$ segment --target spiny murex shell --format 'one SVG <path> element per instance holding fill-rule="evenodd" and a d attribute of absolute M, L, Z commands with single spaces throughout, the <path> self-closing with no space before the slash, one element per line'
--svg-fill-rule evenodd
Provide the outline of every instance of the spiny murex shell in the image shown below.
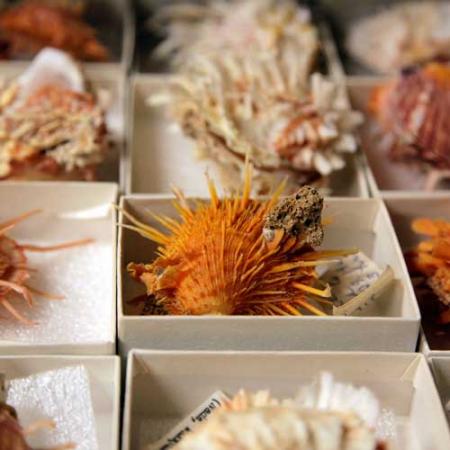
<path fill-rule="evenodd" d="M 241 391 L 227 404 L 211 416 L 207 421 L 185 437 L 175 449 L 180 450 L 227 450 L 237 448 L 244 450 L 263 450 L 314 449 L 345 450 L 349 449 L 368 450 L 376 450 L 381 442 L 376 435 L 375 428 L 380 415 L 379 404 L 375 396 L 366 388 L 357 388 L 349 384 L 336 383 L 330 373 L 322 373 L 320 378 L 310 386 L 303 387 L 296 398 L 279 400 L 271 396 L 268 391 L 260 391 L 254 394 Z"/>
<path fill-rule="evenodd" d="M 325 176 L 344 167 L 346 155 L 357 151 L 356 128 L 362 121 L 362 115 L 350 108 L 343 85 L 342 86 L 315 73 L 307 83 L 293 67 L 286 71 L 271 58 L 258 59 L 250 55 L 241 57 L 226 54 L 217 56 L 207 56 L 197 55 L 161 94 L 150 97 L 150 103 L 169 103 L 171 112 L 186 134 L 195 139 L 199 158 L 210 159 L 223 169 L 222 183 L 225 188 L 236 189 L 235 180 L 242 180 L 245 155 L 249 155 L 255 170 L 254 193 L 268 193 L 281 173 L 288 171 L 294 187 L 303 174 Z"/>
<path fill-rule="evenodd" d="M 187 3 L 175 4 L 160 8 L 152 22 L 157 25 L 167 24 L 166 30 L 167 38 L 157 49 L 156 54 L 163 57 L 174 56 L 172 61 L 177 68 L 190 61 L 193 56 L 200 54 L 221 54 L 229 52 L 235 55 L 258 55 L 262 57 L 275 56 L 279 64 L 285 66 L 286 71 L 290 65 L 292 72 L 301 72 L 303 78 L 308 77 L 319 47 L 318 30 L 311 24 L 309 11 L 305 8 L 299 7 L 293 0 L 249 0 L 245 1 L 235 0 L 230 1 L 212 0 L 202 5 Z"/>
<path fill-rule="evenodd" d="M 104 112 L 93 96 L 84 90 L 84 77 L 77 63 L 68 55 L 56 49 L 44 49 L 36 57 L 27 69 L 17 78 L 4 83 L 0 90 L 0 133 L 2 137 L 0 152 L 0 177 L 5 178 L 18 175 L 29 170 L 33 175 L 51 173 L 55 170 L 67 174 L 80 172 L 80 176 L 89 177 L 94 167 L 104 160 L 107 146 Z"/>

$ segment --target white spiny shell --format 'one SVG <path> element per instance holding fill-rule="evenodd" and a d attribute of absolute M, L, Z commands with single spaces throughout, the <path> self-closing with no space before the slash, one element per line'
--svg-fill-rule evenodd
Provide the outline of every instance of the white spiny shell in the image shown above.
<path fill-rule="evenodd" d="M 268 406 L 270 407 L 254 408 L 244 411 L 218 411 L 206 423 L 191 434 L 187 435 L 175 449 L 180 450 L 289 450 L 294 449 L 303 450 L 376 450 L 377 442 L 374 433 L 354 415 L 314 410 L 303 410 L 282 406 Z"/>
<path fill-rule="evenodd" d="M 183 438 L 180 444 L 176 446 L 176 450 L 229 450 L 233 449 L 248 450 L 375 450 L 380 442 L 377 437 L 375 430 L 379 416 L 379 402 L 367 388 L 358 388 L 348 384 L 335 382 L 331 374 L 324 371 L 315 382 L 302 388 L 295 399 L 276 399 L 267 391 L 259 391 L 253 394 L 242 390 L 228 403 L 210 417 L 208 421 Z"/>
<path fill-rule="evenodd" d="M 219 0 L 210 0 L 201 5 L 189 3 L 173 4 L 160 8 L 152 22 L 159 27 L 164 24 L 167 37 L 157 49 L 156 54 L 163 57 L 172 57 L 172 63 L 177 67 L 187 62 L 194 56 L 200 53 L 205 54 L 221 53 L 226 50 L 236 54 L 258 53 L 263 57 L 269 53 L 278 55 L 280 64 L 303 67 L 304 75 L 308 74 L 319 46 L 317 29 L 312 25 L 309 10 L 299 7 L 294 0 L 233 0 L 229 1 Z M 295 70 L 286 73 L 296 78 Z"/>
<path fill-rule="evenodd" d="M 14 79 L 6 81 L 0 89 L 0 133 L 3 139 L 0 155 L 0 177 L 21 177 L 54 178 L 56 170 L 60 176 L 92 178 L 94 168 L 104 160 L 107 147 L 105 116 L 100 103 L 101 98 L 110 101 L 109 91 L 96 98 L 85 92 L 84 77 L 77 63 L 67 53 L 51 48 L 46 48 L 38 54 L 23 73 Z M 112 108 L 110 108 L 112 124 L 115 118 Z"/>
<path fill-rule="evenodd" d="M 355 23 L 351 28 L 347 43 L 350 53 L 357 59 L 369 67 L 383 73 L 391 73 L 403 67 L 412 65 L 439 57 L 450 57 L 450 1 L 412 1 L 410 2 L 402 2 L 378 13 L 364 18 Z"/>
<path fill-rule="evenodd" d="M 359 113 L 351 110 L 343 90 L 335 83 L 317 74 L 312 75 L 310 82 L 303 80 L 301 76 L 295 79 L 291 75 L 289 84 L 284 71 L 272 56 L 262 59 L 248 55 L 244 58 L 227 53 L 217 56 L 197 54 L 174 80 L 168 91 L 172 113 L 187 133 L 194 138 L 201 149 L 200 153 L 214 162 L 227 165 L 228 171 L 238 171 L 237 177 L 226 177 L 222 181 L 228 189 L 235 189 L 229 182 L 233 179 L 239 179 L 244 166 L 245 155 L 249 155 L 255 167 L 255 193 L 264 193 L 268 183 L 264 183 L 264 190 L 258 188 L 258 176 L 265 172 L 264 178 L 273 178 L 277 170 L 289 170 L 294 172 L 293 189 L 299 172 L 324 176 L 343 167 L 344 159 L 336 156 L 341 153 L 350 153 L 356 151 L 356 139 L 353 134 L 362 117 Z M 157 99 L 165 98 L 156 92 Z"/>

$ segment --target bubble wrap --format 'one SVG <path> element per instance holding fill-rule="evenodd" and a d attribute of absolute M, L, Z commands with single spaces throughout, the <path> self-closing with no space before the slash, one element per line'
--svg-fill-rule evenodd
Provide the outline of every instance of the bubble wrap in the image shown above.
<path fill-rule="evenodd" d="M 39 448 L 74 442 L 77 450 L 98 450 L 94 412 L 93 411 L 88 375 L 84 367 L 80 366 L 74 366 L 46 372 L 19 379 L 11 380 L 8 385 L 7 402 L 17 410 L 21 424 L 25 427 L 43 419 L 52 419 L 56 424 L 56 428 L 52 430 L 44 429 L 29 437 L 28 441 L 33 448 Z"/>
<path fill-rule="evenodd" d="M 29 267 L 38 270 L 31 273 L 31 277 L 26 284 L 52 294 L 65 296 L 63 300 L 49 300 L 34 294 L 35 304 L 31 310 L 22 299 L 16 297 L 13 304 L 24 316 L 39 323 L 31 326 L 22 324 L 12 319 L 2 309 L 1 314 L 0 340 L 37 344 L 76 344 L 105 342 L 112 339 L 112 324 L 113 254 L 111 246 L 100 242 L 94 242 L 89 245 L 47 253 L 38 253 L 26 252 Z M 52 245 L 56 242 L 26 241 L 28 243 L 38 245 Z"/>

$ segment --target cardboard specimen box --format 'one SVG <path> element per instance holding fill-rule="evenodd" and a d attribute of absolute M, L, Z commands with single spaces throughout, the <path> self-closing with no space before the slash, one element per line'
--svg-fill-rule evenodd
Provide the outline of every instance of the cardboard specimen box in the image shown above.
<path fill-rule="evenodd" d="M 425 190 L 429 181 L 428 172 L 423 170 L 419 165 L 410 164 L 400 161 L 393 161 L 388 154 L 386 132 L 379 129 L 371 109 L 372 96 L 375 89 L 387 82 L 390 78 L 367 76 L 355 76 L 345 78 L 352 106 L 365 114 L 365 124 L 360 128 L 361 146 L 364 154 L 363 163 L 370 191 L 373 196 L 387 195 L 402 192 L 413 194 Z M 435 192 L 445 191 L 448 187 L 446 181 L 442 179 L 435 185 Z"/>
<path fill-rule="evenodd" d="M 325 228 L 324 249 L 360 248 L 382 268 L 388 265 L 394 270 L 395 280 L 379 297 L 358 315 L 347 317 L 338 317 L 212 316 L 132 316 L 132 300 L 145 293 L 145 287 L 131 278 L 126 269 L 128 262 L 151 263 L 155 258 L 156 245 L 130 230 L 119 229 L 118 270 L 119 343 L 122 355 L 134 348 L 163 349 L 218 350 L 356 350 L 391 351 L 414 351 L 418 336 L 420 317 L 403 257 L 386 210 L 380 199 L 342 199 L 326 198 L 323 217 L 332 217 L 333 223 Z M 166 195 L 131 195 L 122 197 L 120 206 L 144 222 L 157 225 L 148 212 L 178 218 L 171 204 L 173 197 Z M 128 223 L 121 215 L 120 223 Z"/>
<path fill-rule="evenodd" d="M 119 450 L 120 392 L 120 362 L 118 357 L 112 356 L 40 356 L 29 355 L 25 356 L 0 356 L 0 372 L 5 375 L 6 380 L 11 380 L 17 378 L 24 378 L 46 372 L 73 366 L 82 366 L 86 369 L 89 379 L 89 384 L 98 442 L 99 450 Z M 81 418 L 73 417 L 74 421 L 79 424 Z M 62 423 L 57 423 L 58 428 L 65 425 Z M 52 417 L 44 417 L 41 419 L 52 419 Z"/>
<path fill-rule="evenodd" d="M 450 193 L 395 193 L 391 192 L 384 195 L 384 200 L 389 212 L 402 249 L 405 252 L 412 249 L 420 242 L 428 239 L 426 236 L 418 235 L 410 228 L 413 220 L 419 218 L 442 219 L 450 221 Z M 420 345 L 421 350 L 429 356 L 443 354 L 450 355 L 450 336 L 446 333 L 442 333 L 443 329 L 430 326 L 425 326 L 426 334 L 422 334 Z"/>
<path fill-rule="evenodd" d="M 127 164 L 126 193 L 165 193 L 170 192 L 171 186 L 175 185 L 190 195 L 207 196 L 207 186 L 204 175 L 207 169 L 215 179 L 215 166 L 209 162 L 197 160 L 195 154 L 195 142 L 184 135 L 170 118 L 170 114 L 167 107 L 162 106 L 156 107 L 148 104 L 149 97 L 157 92 L 158 88 L 168 82 L 168 76 L 146 75 L 137 75 L 131 78 L 131 88 L 128 111 L 128 117 L 127 142 L 129 151 Z M 330 187 L 332 195 L 337 196 L 360 197 L 368 197 L 368 192 L 364 172 L 361 165 L 359 155 L 349 155 L 347 165 L 343 170 L 333 173 L 330 177 Z"/>
<path fill-rule="evenodd" d="M 0 354 L 111 354 L 115 352 L 116 325 L 116 215 L 110 206 L 117 201 L 118 188 L 116 184 L 108 183 L 65 182 L 61 183 L 43 182 L 2 182 L 0 192 L 0 216 L 2 222 L 34 210 L 40 210 L 5 233 L 20 245 L 53 246 L 83 239 L 93 239 L 89 244 L 55 251 L 41 252 L 25 250 L 26 266 L 30 276 L 24 283 L 31 288 L 48 293 L 50 297 L 32 291 L 33 303 L 30 307 L 20 296 L 8 295 L 10 302 L 25 317 L 35 323 L 31 325 L 18 322 L 2 307 L 2 325 L 0 335 Z"/>
<path fill-rule="evenodd" d="M 235 395 L 241 388 L 252 392 L 268 389 L 275 398 L 294 397 L 300 386 L 311 383 L 322 371 L 331 372 L 337 381 L 368 387 L 376 396 L 382 407 L 394 414 L 393 425 L 403 449 L 426 450 L 447 450 L 450 445 L 450 435 L 446 420 L 434 382 L 425 358 L 419 354 L 392 353 L 330 352 L 170 352 L 135 350 L 129 354 L 125 399 L 122 450 L 141 450 L 146 445 L 157 441 L 179 423 L 217 391 L 221 390 L 228 395 Z"/>
<path fill-rule="evenodd" d="M 448 420 L 450 424 L 450 356 L 448 355 L 446 356 L 433 356 L 430 358 L 431 366 L 437 388 L 440 394 L 443 406 L 446 412 Z"/>

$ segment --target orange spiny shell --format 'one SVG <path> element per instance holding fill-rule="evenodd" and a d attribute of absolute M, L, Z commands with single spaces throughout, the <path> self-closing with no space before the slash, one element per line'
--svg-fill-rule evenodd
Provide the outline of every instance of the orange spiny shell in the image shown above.
<path fill-rule="evenodd" d="M 343 254 L 343 252 L 316 253 L 312 247 L 321 243 L 323 236 L 321 224 L 322 199 L 314 188 L 304 187 L 295 196 L 289 197 L 276 205 L 278 195 L 267 201 L 249 199 L 250 175 L 247 171 L 247 181 L 242 197 L 218 199 L 214 187 L 210 182 L 211 202 L 197 204 L 195 210 L 190 208 L 184 198 L 180 198 L 176 205 L 182 219 L 181 223 L 167 218 L 157 218 L 172 234 L 166 235 L 124 213 L 137 226 L 128 226 L 144 236 L 161 244 L 158 250 L 159 257 L 151 264 L 128 264 L 128 270 L 134 278 L 145 284 L 148 295 L 154 295 L 157 304 L 168 314 L 188 315 L 221 314 L 228 315 L 262 314 L 279 315 L 300 315 L 305 311 L 320 315 L 325 313 L 313 301 L 323 302 L 322 298 L 331 297 L 330 288 L 318 285 L 315 269 L 319 259 Z"/>
<path fill-rule="evenodd" d="M 27 259 L 25 253 L 17 242 L 8 237 L 0 235 L 0 279 L 20 285 L 23 285 L 30 275 L 26 268 Z M 2 287 L 0 289 L 0 297 L 3 297 L 11 291 L 11 287 Z"/>
<path fill-rule="evenodd" d="M 428 285 L 434 292 L 443 306 L 450 309 L 450 223 L 443 220 L 418 219 L 413 222 L 412 227 L 415 232 L 432 237 L 427 241 L 421 242 L 409 256 L 408 261 L 410 270 L 421 273 L 426 277 L 426 281 Z"/>
<path fill-rule="evenodd" d="M 438 63 L 429 63 L 423 68 L 405 72 L 396 80 L 376 89 L 373 93 L 371 100 L 371 108 L 383 129 L 392 135 L 394 144 L 390 150 L 393 159 L 420 159 L 440 169 L 450 169 L 450 127 L 448 123 L 448 115 L 450 111 L 450 64 Z"/>

